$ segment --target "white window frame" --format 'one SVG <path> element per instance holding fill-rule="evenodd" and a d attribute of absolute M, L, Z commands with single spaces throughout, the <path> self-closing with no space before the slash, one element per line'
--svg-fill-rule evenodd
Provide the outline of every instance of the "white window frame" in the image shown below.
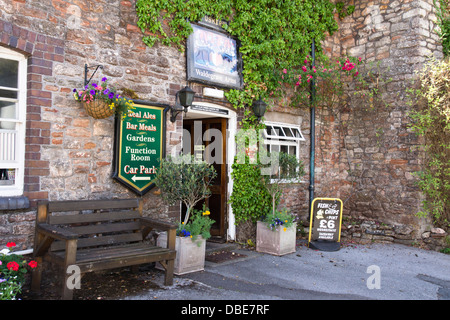
<path fill-rule="evenodd" d="M 0 87 L 2 89 L 14 91 L 18 91 L 17 99 L 15 99 L 0 97 L 0 101 L 16 102 L 16 119 L 0 118 L 0 123 L 2 121 L 15 123 L 15 129 L 11 130 L 0 129 L 0 139 L 2 139 L 2 134 L 7 132 L 15 134 L 15 143 L 13 144 L 14 152 L 14 159 L 10 160 L 2 160 L 0 157 L 0 169 L 15 169 L 15 180 L 13 185 L 0 185 L 0 197 L 15 196 L 23 195 L 24 187 L 24 179 L 25 145 L 26 114 L 27 88 L 27 57 L 15 51 L 0 46 L 0 58 L 18 61 L 18 88 Z M 0 147 L 5 148 L 5 141 L 0 141 Z"/>
<path fill-rule="evenodd" d="M 281 146 L 287 146 L 288 152 L 289 154 L 289 147 L 292 146 L 296 147 L 295 152 L 296 157 L 300 160 L 300 145 L 301 141 L 306 141 L 302 133 L 299 125 L 295 125 L 291 124 L 267 121 L 264 123 L 266 127 L 263 131 L 263 142 L 265 146 L 270 146 L 270 152 L 273 146 L 280 146 L 280 152 L 281 150 Z M 303 182 L 299 179 L 292 179 L 286 180 L 282 179 L 278 182 L 285 183 L 292 182 L 296 183 Z M 267 130 L 267 126 L 280 128 L 281 132 L 272 131 L 270 135 Z M 298 131 L 298 136 L 294 136 L 294 130 Z M 291 136 L 285 132 L 289 130 Z"/>

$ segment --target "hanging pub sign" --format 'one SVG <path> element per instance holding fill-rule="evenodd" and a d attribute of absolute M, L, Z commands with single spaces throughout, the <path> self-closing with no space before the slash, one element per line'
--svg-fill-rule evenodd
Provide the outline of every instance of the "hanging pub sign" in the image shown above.
<path fill-rule="evenodd" d="M 218 31 L 218 28 L 203 27 L 207 25 L 203 19 L 199 25 L 191 24 L 193 31 L 189 37 L 187 43 L 187 80 L 227 88 L 242 89 L 242 61 L 239 55 L 238 46 L 238 41 L 223 31 Z"/>
<path fill-rule="evenodd" d="M 326 251 L 336 251 L 340 249 L 340 241 L 342 217 L 343 204 L 341 200 L 336 198 L 315 198 L 311 204 L 310 223 L 310 227 L 308 245 L 311 248 Z"/>
<path fill-rule="evenodd" d="M 168 105 L 159 104 L 136 100 L 134 100 L 134 110 L 129 111 L 127 115 L 122 117 L 116 117 L 114 166 L 115 171 L 112 177 L 139 195 L 143 195 L 154 187 L 154 179 L 159 168 L 162 159 L 165 155 L 166 117 L 166 113 L 169 109 Z"/>

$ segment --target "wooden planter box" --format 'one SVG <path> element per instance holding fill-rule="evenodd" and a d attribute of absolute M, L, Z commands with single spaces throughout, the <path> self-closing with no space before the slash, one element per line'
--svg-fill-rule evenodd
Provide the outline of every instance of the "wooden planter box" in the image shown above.
<path fill-rule="evenodd" d="M 270 254 L 279 256 L 288 254 L 296 252 L 296 222 L 284 232 L 281 226 L 278 231 L 273 231 L 267 227 L 266 223 L 259 221 L 257 223 L 256 247 L 256 251 Z"/>
<path fill-rule="evenodd" d="M 188 237 L 178 237 L 177 235 L 175 248 L 176 252 L 176 257 L 174 265 L 174 275 L 180 275 L 204 270 L 206 244 L 206 240 L 199 235 L 195 241 Z M 158 235 L 157 245 L 160 246 L 165 247 L 166 239 L 167 235 L 165 232 Z M 162 266 L 158 264 L 155 266 L 159 269 L 162 269 Z M 200 245 L 198 244 L 200 241 Z"/>

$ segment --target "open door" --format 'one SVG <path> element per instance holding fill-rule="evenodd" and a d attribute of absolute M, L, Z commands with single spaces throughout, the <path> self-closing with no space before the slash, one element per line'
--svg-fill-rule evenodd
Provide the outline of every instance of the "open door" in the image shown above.
<path fill-rule="evenodd" d="M 184 120 L 183 124 L 183 128 L 188 131 L 191 135 L 184 135 L 183 139 L 190 137 L 191 154 L 206 161 L 214 166 L 217 175 L 210 187 L 211 195 L 206 201 L 206 205 L 210 211 L 210 218 L 216 221 L 211 228 L 211 235 L 217 237 L 224 237 L 226 228 L 225 223 L 226 210 L 227 180 L 226 149 L 226 140 L 227 118 L 209 118 L 207 119 Z M 186 208 L 183 204 L 182 209 L 182 219 L 184 219 Z M 196 209 L 202 209 L 203 202 L 196 204 Z M 201 129 L 201 134 L 194 131 Z M 185 147 L 187 141 L 183 141 Z"/>

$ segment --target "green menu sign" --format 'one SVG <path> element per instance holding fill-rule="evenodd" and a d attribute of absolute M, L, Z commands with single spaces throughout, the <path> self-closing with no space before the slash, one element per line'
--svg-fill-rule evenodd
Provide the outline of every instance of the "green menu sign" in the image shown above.
<path fill-rule="evenodd" d="M 115 169 L 113 177 L 121 183 L 139 195 L 143 195 L 154 187 L 154 179 L 159 168 L 161 160 L 164 156 L 165 150 L 165 133 L 166 113 L 170 106 L 165 105 L 134 100 L 135 109 L 129 112 L 126 116 L 116 118 L 115 143 L 114 165 Z"/>

